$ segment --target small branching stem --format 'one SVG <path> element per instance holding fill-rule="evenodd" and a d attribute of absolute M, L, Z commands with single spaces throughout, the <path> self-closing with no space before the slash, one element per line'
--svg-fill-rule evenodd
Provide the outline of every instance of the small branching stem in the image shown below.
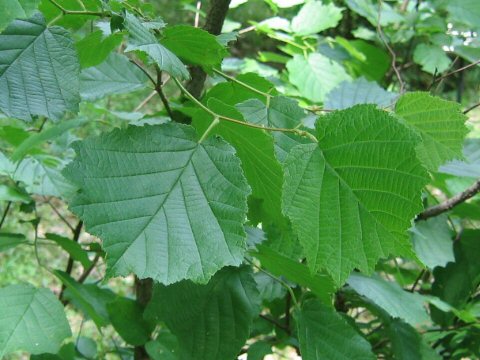
<path fill-rule="evenodd" d="M 226 121 L 240 125 L 258 129 L 268 131 L 274 131 L 279 132 L 290 133 L 298 135 L 303 137 L 307 137 L 314 142 L 318 142 L 315 136 L 307 131 L 297 129 L 293 128 L 277 128 L 264 126 L 246 122 L 241 120 L 235 119 L 225 116 L 218 114 L 203 104 L 191 94 L 188 91 L 180 82 L 178 79 L 174 78 L 173 79 L 185 96 L 206 112 L 213 116 L 214 118 L 218 118 L 220 120 Z"/>
<path fill-rule="evenodd" d="M 104 17 L 109 17 L 112 15 L 108 12 L 91 11 L 87 10 L 68 10 L 66 9 L 55 0 L 50 0 L 50 4 L 51 3 L 61 11 L 63 15 L 86 15 Z"/>

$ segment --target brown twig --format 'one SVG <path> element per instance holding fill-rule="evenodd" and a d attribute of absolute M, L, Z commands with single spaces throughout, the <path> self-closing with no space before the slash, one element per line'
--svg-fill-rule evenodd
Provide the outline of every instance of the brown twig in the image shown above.
<path fill-rule="evenodd" d="M 90 266 L 86 269 L 84 271 L 78 279 L 78 283 L 83 283 L 88 277 L 92 271 L 94 269 L 100 258 L 100 254 L 97 253 Z"/>
<path fill-rule="evenodd" d="M 378 0 L 378 10 L 377 27 L 376 27 L 378 35 L 391 55 L 392 56 L 392 60 L 391 64 L 392 68 L 394 71 L 399 82 L 400 88 L 400 93 L 403 93 L 405 88 L 405 84 L 403 80 L 400 72 L 396 65 L 396 54 L 388 43 L 388 42 L 382 29 L 380 24 L 381 16 L 382 0 Z"/>
<path fill-rule="evenodd" d="M 64 15 L 86 15 L 103 17 L 107 17 L 111 16 L 111 14 L 107 12 L 90 11 L 86 10 L 80 10 L 82 11 L 74 10 L 68 10 L 66 9 L 55 0 L 50 0 L 50 4 L 51 3 L 60 10 L 63 14 Z"/>
<path fill-rule="evenodd" d="M 469 107 L 463 111 L 463 114 L 466 114 L 471 111 L 480 106 L 480 102 L 478 103 L 477 103 Z"/>
<path fill-rule="evenodd" d="M 261 314 L 259 314 L 259 317 L 275 325 L 288 333 L 290 333 L 290 329 L 285 325 L 280 323 L 280 322 L 275 319 L 265 315 Z"/>
<path fill-rule="evenodd" d="M 480 58 L 479 60 L 459 68 L 446 74 L 442 76 L 437 78 L 435 81 L 440 81 L 454 74 L 465 70 L 478 64 L 480 64 Z"/>
<path fill-rule="evenodd" d="M 168 114 L 172 121 L 174 118 L 173 113 L 168 102 L 168 100 L 165 95 L 162 88 L 163 84 L 162 77 L 162 72 L 159 68 L 158 66 L 156 67 L 157 79 L 155 87 L 155 90 L 158 94 Z"/>
<path fill-rule="evenodd" d="M 83 226 L 83 221 L 80 220 L 75 228 L 73 232 L 73 236 L 72 241 L 77 242 L 78 242 L 80 237 Z M 72 273 L 74 261 L 73 257 L 70 255 L 68 259 L 67 266 L 65 272 L 69 275 Z M 62 300 L 67 285 L 63 284 L 59 295 L 59 300 L 63 301 Z M 65 304 L 67 303 L 63 302 L 65 306 Z"/>
<path fill-rule="evenodd" d="M 418 284 L 424 275 L 425 273 L 425 269 L 422 269 L 418 276 L 417 277 L 409 291 L 413 293 L 414 292 Z"/>
<path fill-rule="evenodd" d="M 423 220 L 440 215 L 441 214 L 450 210 L 456 206 L 462 203 L 471 198 L 480 192 L 480 179 L 473 184 L 464 191 L 439 204 L 426 209 L 422 212 L 416 217 L 415 221 Z"/>
<path fill-rule="evenodd" d="M 0 230 L 3 225 L 5 221 L 12 204 L 12 201 L 9 201 L 6 206 L 1 219 L 0 222 Z"/>

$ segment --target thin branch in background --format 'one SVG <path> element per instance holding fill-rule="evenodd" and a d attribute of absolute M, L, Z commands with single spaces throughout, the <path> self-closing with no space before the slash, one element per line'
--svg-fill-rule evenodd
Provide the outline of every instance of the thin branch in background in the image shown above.
<path fill-rule="evenodd" d="M 453 68 L 460 58 L 459 56 L 456 56 L 446 71 L 450 71 Z M 434 94 L 437 93 L 444 81 L 444 79 L 440 79 L 442 80 L 439 80 L 437 85 L 433 91 L 432 93 Z M 428 90 L 430 91 L 433 86 L 437 80 L 435 75 L 432 80 L 432 82 Z"/>
<path fill-rule="evenodd" d="M 392 68 L 394 71 L 399 82 L 400 88 L 400 93 L 403 93 L 405 90 L 405 84 L 403 80 L 400 72 L 398 68 L 397 69 L 396 61 L 397 57 L 396 54 L 388 43 L 388 42 L 383 31 L 381 27 L 381 18 L 382 0 L 378 0 L 378 7 L 377 28 L 377 32 L 380 38 L 391 55 L 392 56 L 392 60 L 391 64 Z"/>
<path fill-rule="evenodd" d="M 263 314 L 259 314 L 259 317 L 273 324 L 282 329 L 288 333 L 290 333 L 290 329 L 286 326 L 283 324 L 282 324 L 275 319 L 270 317 Z"/>
<path fill-rule="evenodd" d="M 75 229 L 61 213 L 56 208 L 47 197 L 44 197 L 44 198 L 46 202 L 52 209 L 56 214 L 66 225 L 73 233 L 75 233 Z"/>
<path fill-rule="evenodd" d="M 50 0 L 50 4 L 51 3 L 61 11 L 63 15 L 87 15 L 103 17 L 110 17 L 111 15 L 110 13 L 106 12 L 91 11 L 85 10 L 80 11 L 74 10 L 68 10 L 66 9 L 55 0 Z"/>
<path fill-rule="evenodd" d="M 409 291 L 413 293 L 414 292 L 415 292 L 417 286 L 420 281 L 423 277 L 426 271 L 424 270 L 426 269 L 422 269 L 418 276 L 417 277 Z"/>
<path fill-rule="evenodd" d="M 255 30 L 257 26 L 256 25 L 252 25 L 250 26 L 249 26 L 245 28 L 238 31 L 239 36 L 244 34 Z"/>
<path fill-rule="evenodd" d="M 78 242 L 82 231 L 83 225 L 83 221 L 80 220 L 74 230 L 72 241 L 79 243 Z M 65 272 L 69 275 L 71 274 L 73 269 L 74 260 L 71 255 L 69 256 L 66 269 Z M 66 284 L 62 284 L 62 287 L 59 296 L 59 298 L 62 302 L 64 292 L 66 288 Z M 64 305 L 67 303 L 63 301 Z"/>
<path fill-rule="evenodd" d="M 477 103 L 469 107 L 463 111 L 463 114 L 466 114 L 478 107 L 480 106 L 480 102 L 478 103 Z"/>
<path fill-rule="evenodd" d="M 202 1 L 200 0 L 198 0 L 196 4 L 196 9 L 194 23 L 194 27 L 198 28 L 199 26 L 200 12 L 202 4 Z"/>
<path fill-rule="evenodd" d="M 0 229 L 1 229 L 5 221 L 12 204 L 12 201 L 8 201 L 3 213 L 2 217 L 0 221 Z"/>
<path fill-rule="evenodd" d="M 442 76 L 437 78 L 436 81 L 440 81 L 452 75 L 470 68 L 477 65 L 478 64 L 480 64 L 480 58 L 479 60 L 464 66 L 460 68 L 450 72 Z"/>
<path fill-rule="evenodd" d="M 437 216 L 452 209 L 453 208 L 471 198 L 480 192 L 480 178 L 472 185 L 466 189 L 466 190 L 439 204 L 426 209 L 422 212 L 416 217 L 415 221 L 425 220 L 429 218 Z"/>
<path fill-rule="evenodd" d="M 78 283 L 82 283 L 85 282 L 85 281 L 91 273 L 97 264 L 100 258 L 100 254 L 97 253 L 94 258 L 90 266 L 86 269 L 84 271 L 78 279 Z"/>
<path fill-rule="evenodd" d="M 143 100 L 142 101 L 134 110 L 134 112 L 137 112 L 143 108 L 157 93 L 156 90 L 154 90 Z"/>

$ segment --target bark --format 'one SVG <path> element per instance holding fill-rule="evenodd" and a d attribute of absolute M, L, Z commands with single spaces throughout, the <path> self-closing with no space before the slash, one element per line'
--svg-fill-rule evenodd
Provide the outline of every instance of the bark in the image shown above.
<path fill-rule="evenodd" d="M 206 21 L 203 29 L 214 35 L 219 35 L 221 32 L 229 7 L 231 0 L 211 0 L 208 12 L 207 11 Z M 201 97 L 207 75 L 201 67 L 195 67 L 190 68 L 191 79 L 186 86 L 187 89 L 191 94 L 197 98 Z"/>

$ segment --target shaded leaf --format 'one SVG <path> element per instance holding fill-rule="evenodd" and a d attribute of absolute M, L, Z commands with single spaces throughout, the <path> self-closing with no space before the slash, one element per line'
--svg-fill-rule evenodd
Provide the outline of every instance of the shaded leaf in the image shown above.
<path fill-rule="evenodd" d="M 23 19 L 31 17 L 37 8 L 41 0 L 5 0 L 2 5 L 2 10 L 0 13 L 0 31 L 4 29 L 9 23 L 16 19 Z"/>
<path fill-rule="evenodd" d="M 297 325 L 300 348 L 302 359 L 307 360 L 334 359 L 346 359 L 353 360 L 376 359 L 371 350 L 370 344 L 338 314 L 333 309 L 322 304 L 314 299 L 307 299 L 302 305 L 301 310 L 295 311 L 295 318 Z"/>
<path fill-rule="evenodd" d="M 179 358 L 185 359 L 208 360 L 216 360 L 233 359 L 238 353 L 248 337 L 253 320 L 260 310 L 260 299 L 251 271 L 247 266 L 239 268 L 225 268 L 220 271 L 205 285 L 197 285 L 188 280 L 168 286 L 156 285 L 153 297 L 146 311 L 146 316 L 153 319 L 164 321 L 172 332 L 178 339 L 180 351 Z"/>
<path fill-rule="evenodd" d="M 412 237 L 414 249 L 418 257 L 428 268 L 432 269 L 438 266 L 444 267 L 449 262 L 453 262 L 454 260 L 452 232 L 447 222 L 447 216 L 440 216 L 417 222 L 412 230 Z"/>
<path fill-rule="evenodd" d="M 429 321 L 429 317 L 423 304 L 424 300 L 421 296 L 403 290 L 397 283 L 387 281 L 378 276 L 368 277 L 355 273 L 349 276 L 347 282 L 357 293 L 365 297 L 381 308 L 394 318 L 399 318 L 414 326 L 423 324 Z"/>
<path fill-rule="evenodd" d="M 80 64 L 83 69 L 101 64 L 109 56 L 111 52 L 121 44 L 124 35 L 120 33 L 114 33 L 105 37 L 102 32 L 103 31 L 97 30 L 84 37 L 75 44 L 78 54 Z"/>
<path fill-rule="evenodd" d="M 128 93 L 137 90 L 145 88 L 148 79 L 144 73 L 133 64 L 123 55 L 112 53 L 103 63 L 97 66 L 86 69 L 81 72 L 80 79 L 80 91 L 82 99 L 92 101 L 104 97 L 108 95 Z"/>
<path fill-rule="evenodd" d="M 59 26 L 47 27 L 41 14 L 37 14 L 29 20 L 17 20 L 11 23 L 0 36 L 0 110 L 8 116 L 26 121 L 31 121 L 33 116 L 44 116 L 57 121 L 66 111 L 77 112 L 80 99 L 79 92 L 79 66 L 73 43 L 68 32 Z"/>
<path fill-rule="evenodd" d="M 135 51 L 139 51 L 144 53 L 147 55 L 158 65 L 159 69 L 168 73 L 172 76 L 182 79 L 189 79 L 190 75 L 186 67 L 178 58 L 175 54 L 159 43 L 153 34 L 133 15 L 127 12 L 124 24 L 129 33 L 129 43 L 125 50 L 126 52 Z"/>
<path fill-rule="evenodd" d="M 16 350 L 23 350 L 33 354 L 50 353 L 57 353 L 64 339 L 72 335 L 62 305 L 49 289 L 38 289 L 28 284 L 20 285 L 11 285 L 0 289 L 0 325 L 0 358 Z"/>
<path fill-rule="evenodd" d="M 375 104 L 379 107 L 386 107 L 392 104 L 397 96 L 397 94 L 387 91 L 380 87 L 377 83 L 368 81 L 362 77 L 351 82 L 343 82 L 326 95 L 324 106 L 328 109 L 335 110 L 345 109 L 358 104 Z"/>

